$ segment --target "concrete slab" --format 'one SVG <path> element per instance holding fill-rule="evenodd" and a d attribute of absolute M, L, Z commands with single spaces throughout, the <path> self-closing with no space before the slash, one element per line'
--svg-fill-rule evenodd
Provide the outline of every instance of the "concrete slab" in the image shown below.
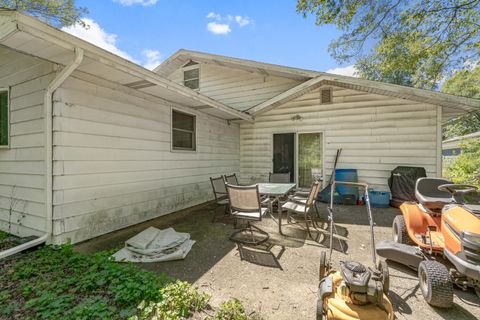
<path fill-rule="evenodd" d="M 300 220 L 284 228 L 285 236 L 278 235 L 276 224 L 268 218 L 257 225 L 270 233 L 270 240 L 263 246 L 257 249 L 239 247 L 227 238 L 234 230 L 230 220 L 225 219 L 212 223 L 212 212 L 208 206 L 199 206 L 162 217 L 85 242 L 76 246 L 76 250 L 86 253 L 91 253 L 106 249 L 122 246 L 124 241 L 149 226 L 154 226 L 160 228 L 173 227 L 178 231 L 191 233 L 191 237 L 197 242 L 185 260 L 160 263 L 140 264 L 142 268 L 156 272 L 165 272 L 174 277 L 191 282 L 212 295 L 212 304 L 216 305 L 232 297 L 240 299 L 244 304 L 249 312 L 259 313 L 264 319 L 315 319 L 316 299 L 318 280 L 318 267 L 320 252 L 327 249 L 328 241 L 326 226 L 326 206 L 320 203 L 319 208 L 322 217 L 319 221 L 323 230 L 313 233 L 319 241 L 313 241 L 309 239 Z M 464 292 L 455 289 L 454 309 L 446 310 L 430 307 L 424 300 L 419 289 L 416 274 L 400 265 L 390 264 L 391 284 L 390 296 L 394 304 L 395 314 L 398 319 L 480 319 L 480 300 L 473 291 Z M 346 253 L 342 253 L 339 240 L 333 241 L 336 249 L 333 255 L 334 266 L 338 268 L 340 261 L 355 260 L 371 266 L 370 234 L 365 208 L 356 206 L 336 206 L 335 211 L 335 218 L 338 225 L 338 232 L 346 236 L 343 246 L 348 247 Z M 400 213 L 396 208 L 373 209 L 374 219 L 377 225 L 375 234 L 377 241 L 391 238 L 391 226 L 394 216 Z"/>

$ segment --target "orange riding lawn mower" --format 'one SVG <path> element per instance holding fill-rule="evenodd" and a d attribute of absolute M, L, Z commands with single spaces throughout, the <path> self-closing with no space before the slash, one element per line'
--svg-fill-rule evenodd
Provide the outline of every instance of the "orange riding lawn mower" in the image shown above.
<path fill-rule="evenodd" d="M 433 306 L 445 308 L 453 307 L 453 284 L 464 290 L 472 287 L 480 297 L 480 209 L 479 194 L 474 186 L 454 184 L 450 181 L 438 178 L 421 178 L 416 181 L 415 193 L 418 203 L 412 202 L 405 202 L 400 207 L 402 214 L 395 218 L 393 224 L 393 241 L 383 241 L 378 244 L 376 250 L 379 255 L 385 258 L 399 263 L 418 271 L 418 275 L 421 292 L 428 303 Z"/>

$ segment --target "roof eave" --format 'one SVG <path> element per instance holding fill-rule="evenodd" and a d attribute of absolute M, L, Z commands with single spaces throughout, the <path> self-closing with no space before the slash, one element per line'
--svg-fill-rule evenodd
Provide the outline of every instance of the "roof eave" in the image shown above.
<path fill-rule="evenodd" d="M 121 71 L 146 80 L 154 84 L 201 103 L 205 104 L 229 114 L 235 118 L 239 118 L 248 121 L 253 121 L 250 115 L 234 109 L 222 103 L 163 77 L 134 63 L 98 47 L 92 44 L 60 30 L 46 24 L 36 19 L 15 11 L 6 11 L 0 10 L 0 16 L 9 17 L 8 21 L 0 25 L 0 44 L 13 35 L 18 32 L 24 32 L 31 35 L 51 42 L 67 50 L 74 51 L 76 47 L 83 49 L 86 57 L 117 69 Z"/>

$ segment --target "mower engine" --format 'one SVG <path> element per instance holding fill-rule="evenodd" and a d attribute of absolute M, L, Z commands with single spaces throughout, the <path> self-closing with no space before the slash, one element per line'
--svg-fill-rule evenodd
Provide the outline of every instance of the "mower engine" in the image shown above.
<path fill-rule="evenodd" d="M 339 287 L 342 295 L 350 298 L 353 304 L 360 305 L 364 305 L 371 303 L 378 305 L 383 305 L 383 288 L 382 277 L 380 272 L 368 269 L 360 263 L 353 261 L 348 261 L 341 264 L 341 272 L 343 280 Z"/>

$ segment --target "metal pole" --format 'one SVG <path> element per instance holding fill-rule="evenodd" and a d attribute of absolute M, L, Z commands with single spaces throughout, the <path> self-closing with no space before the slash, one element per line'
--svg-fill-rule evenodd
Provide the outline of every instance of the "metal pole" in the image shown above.
<path fill-rule="evenodd" d="M 329 245 L 330 249 L 329 256 L 329 262 L 331 262 L 331 258 L 333 251 L 333 232 L 334 228 L 333 215 L 333 209 L 334 195 L 336 186 L 336 182 L 335 179 L 332 183 L 330 193 L 330 202 L 328 210 L 330 223 L 330 241 Z"/>
<path fill-rule="evenodd" d="M 330 207 L 331 206 L 332 208 L 333 204 L 333 185 L 336 183 L 344 185 L 347 185 L 361 187 L 365 189 L 365 205 L 367 209 L 367 213 L 369 221 L 370 228 L 371 234 L 371 244 L 374 267 L 376 267 L 376 255 L 375 244 L 374 225 L 369 196 L 368 189 L 369 188 L 367 183 L 354 182 L 340 181 L 334 181 L 334 184 L 332 184 L 332 194 Z"/>

